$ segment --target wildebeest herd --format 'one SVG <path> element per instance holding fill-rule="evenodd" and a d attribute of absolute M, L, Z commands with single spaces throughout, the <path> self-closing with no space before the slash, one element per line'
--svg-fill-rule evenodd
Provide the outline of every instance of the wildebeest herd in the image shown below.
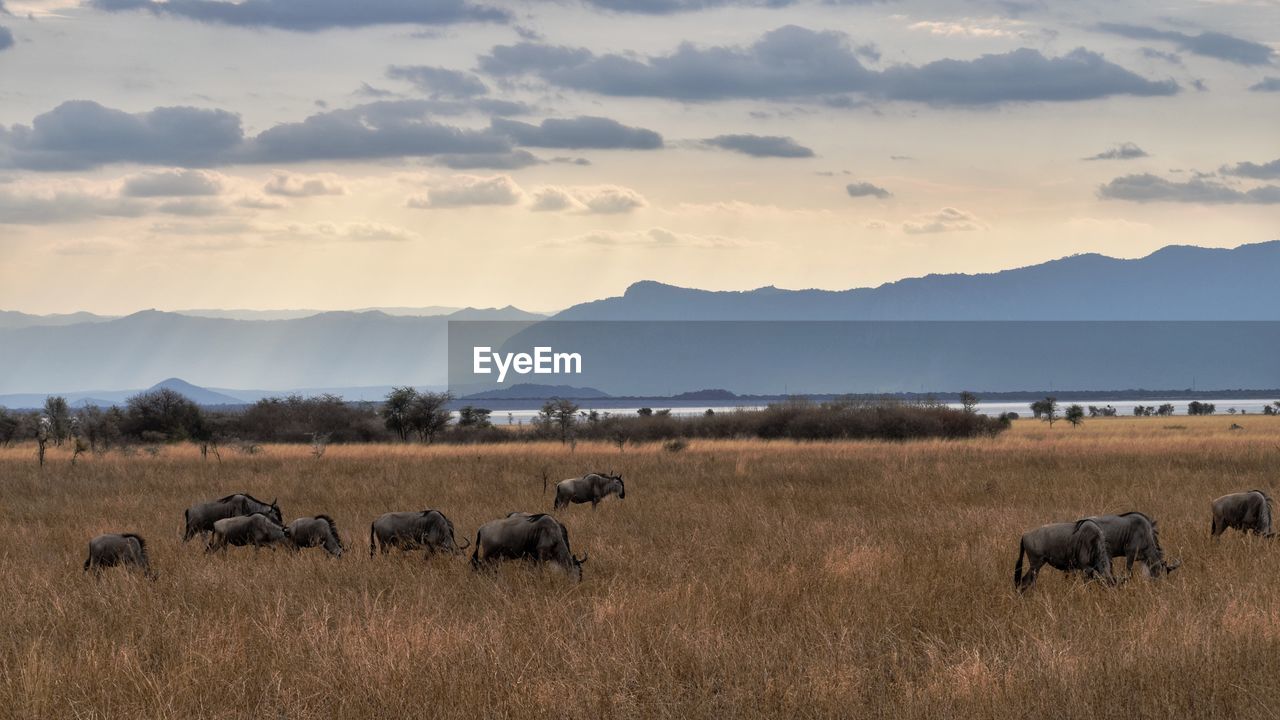
<path fill-rule="evenodd" d="M 1024 591 L 1033 585 L 1039 571 L 1045 564 L 1067 573 L 1080 573 L 1087 581 L 1098 580 L 1113 586 L 1117 581 L 1112 571 L 1112 558 L 1125 556 L 1127 572 L 1132 574 L 1135 561 L 1140 561 L 1148 576 L 1155 578 L 1176 570 L 1181 562 L 1166 560 L 1160 544 L 1157 522 L 1145 514 L 1137 511 L 1116 515 L 1091 516 L 1071 522 L 1048 524 L 1024 533 L 1021 539 L 1014 574 L 1014 585 L 1017 590 Z M 1271 512 L 1272 500 L 1268 494 L 1260 490 L 1223 495 L 1212 502 L 1211 535 L 1216 538 L 1230 528 L 1267 537 L 1274 536 Z M 1024 557 L 1030 566 L 1024 575 Z"/>
<path fill-rule="evenodd" d="M 321 547 L 334 557 L 341 557 L 345 548 L 334 519 L 324 514 L 299 518 L 286 525 L 276 500 L 265 503 L 246 493 L 237 493 L 190 507 L 184 513 L 183 543 L 199 535 L 207 538 L 206 553 L 225 552 L 229 546 L 309 548 Z M 478 529 L 470 562 L 473 569 L 492 568 L 501 560 L 523 559 L 558 567 L 579 582 L 587 555 L 576 557 L 570 549 L 568 529 L 558 519 L 547 513 L 513 512 L 484 524 Z M 428 556 L 441 552 L 456 555 L 471 545 L 456 543 L 453 524 L 438 508 L 419 511 L 385 513 L 371 522 L 369 536 L 370 559 L 393 548 L 404 550 L 423 549 Z M 119 565 L 139 569 L 154 579 L 144 539 L 136 533 L 103 534 L 91 539 L 84 571 Z M 593 509 L 610 494 L 625 499 L 625 486 L 621 475 L 590 473 L 581 477 L 558 482 L 552 510 L 560 510 L 571 504 L 591 503 Z"/>

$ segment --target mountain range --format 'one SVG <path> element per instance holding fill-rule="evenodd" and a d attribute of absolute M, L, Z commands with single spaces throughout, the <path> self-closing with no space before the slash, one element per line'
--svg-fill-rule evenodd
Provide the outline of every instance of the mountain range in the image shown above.
<path fill-rule="evenodd" d="M 455 310 L 432 307 L 339 312 L 222 310 L 144 311 L 117 318 L 83 313 L 47 317 L 0 311 L 0 394 L 62 392 L 106 400 L 112 391 L 86 392 L 84 388 L 149 388 L 160 378 L 179 377 L 243 402 L 298 387 L 314 392 L 342 390 L 375 397 L 392 385 L 442 387 L 448 382 L 445 352 L 449 320 L 498 320 L 540 323 L 546 316 L 513 308 Z M 1117 259 L 1095 254 L 1077 255 L 1027 267 L 974 275 L 933 275 L 843 291 L 762 288 L 740 292 L 710 291 L 645 281 L 632 284 L 622 295 L 575 305 L 550 317 L 557 321 L 610 320 L 1010 321 L 1280 320 L 1280 240 L 1223 249 L 1171 245 L 1139 259 Z M 622 369 L 612 378 L 591 379 L 591 385 L 611 394 L 671 394 L 700 387 L 726 387 L 738 392 L 781 392 L 791 372 L 790 388 L 813 392 L 920 389 L 920 383 L 953 382 L 970 376 L 959 360 L 919 377 L 903 377 L 883 388 L 895 368 L 882 368 L 864 378 L 866 386 L 829 388 L 844 376 L 832 375 L 822 387 L 804 387 L 806 369 L 782 353 L 771 360 L 781 381 L 762 388 L 733 378 L 666 376 L 657 386 L 627 386 Z M 678 357 L 697 334 L 653 332 L 617 338 L 615 350 L 651 360 L 638 373 L 659 366 L 653 359 Z M 1231 362 L 1224 356 L 1213 376 L 1216 382 L 1232 383 Z M 1280 384 L 1250 375 L 1235 386 L 1275 387 Z M 1176 338 L 1151 335 L 1151 347 L 1178 348 Z M 1183 386 L 1184 368 L 1168 371 L 1169 387 Z M 973 376 L 1002 378 L 998 367 L 985 367 Z M 1237 342 L 1235 334 L 1224 334 L 1220 342 Z M 1153 355 L 1129 360 L 1151 364 Z M 1270 353 L 1264 343 L 1251 352 Z M 920 353 L 929 346 L 912 340 Z M 1141 365 L 1124 377 L 1141 375 Z M 1021 388 L 985 385 L 990 390 Z"/>

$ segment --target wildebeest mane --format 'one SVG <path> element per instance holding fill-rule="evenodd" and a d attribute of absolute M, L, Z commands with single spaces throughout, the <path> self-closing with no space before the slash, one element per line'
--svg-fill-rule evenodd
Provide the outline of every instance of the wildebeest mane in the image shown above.
<path fill-rule="evenodd" d="M 344 546 L 334 520 L 329 516 L 324 514 L 316 515 L 316 519 L 323 520 L 328 524 L 329 528 L 337 543 L 340 549 L 346 550 Z"/>

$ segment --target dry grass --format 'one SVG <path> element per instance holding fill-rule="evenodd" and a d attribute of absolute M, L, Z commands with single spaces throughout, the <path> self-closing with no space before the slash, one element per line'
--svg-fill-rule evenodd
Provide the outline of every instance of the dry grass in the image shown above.
<path fill-rule="evenodd" d="M 268 446 L 262 454 L 202 463 L 193 448 L 168 448 L 160 455 L 88 457 L 72 468 L 63 449 L 39 472 L 31 446 L 0 451 L 0 628 L 0 716 L 28 718 L 516 718 L 995 717 L 1266 718 L 1280 713 L 1280 545 L 1235 534 L 1210 542 L 1208 503 L 1221 492 L 1278 485 L 1280 420 L 1248 416 L 1234 432 L 1227 417 L 1089 421 L 1081 430 L 1022 421 L 1001 438 L 955 442 L 805 444 L 749 442 L 692 443 L 684 452 L 579 444 L 575 454 L 558 445 L 475 447 L 332 447 L 318 460 L 304 447 Z M 515 565 L 493 577 L 473 574 L 463 559 L 367 558 L 367 524 L 381 511 L 440 507 L 470 540 L 480 523 L 514 509 L 548 509 L 540 478 L 544 467 L 554 480 L 597 468 L 625 474 L 629 499 L 562 512 L 576 551 L 590 550 L 585 583 Z M 1160 519 L 1165 549 L 1186 563 L 1168 582 L 1131 582 L 1109 592 L 1045 571 L 1037 588 L 1022 598 L 1010 589 L 1018 535 L 1027 527 L 1086 514 L 1142 508 Z M 241 490 L 280 501 L 287 519 L 322 512 L 334 515 L 352 551 L 345 557 L 233 549 L 227 558 L 205 558 L 198 543 L 180 544 L 182 510 L 190 503 Z M 159 581 L 108 571 L 97 581 L 80 573 L 87 539 L 98 532 L 136 530 L 147 537 Z"/>

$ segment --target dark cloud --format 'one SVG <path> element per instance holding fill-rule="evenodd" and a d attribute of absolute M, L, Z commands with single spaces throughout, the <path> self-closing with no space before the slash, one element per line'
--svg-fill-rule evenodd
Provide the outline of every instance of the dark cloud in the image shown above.
<path fill-rule="evenodd" d="M 457 170 L 478 169 L 513 170 L 543 163 L 543 161 L 527 151 L 518 149 L 507 152 L 499 153 L 459 154 L 446 154 L 434 158 L 437 164 Z"/>
<path fill-rule="evenodd" d="M 1117 178 L 1099 189 L 1099 196 L 1105 199 L 1113 199 L 1144 203 L 1149 202 L 1167 202 L 1213 204 L 1280 204 L 1280 186 L 1266 185 L 1245 191 L 1234 188 L 1219 182 L 1197 177 L 1185 182 L 1170 181 L 1151 174 L 1137 174 Z"/>
<path fill-rule="evenodd" d="M 371 160 L 387 158 L 441 156 L 453 165 L 463 165 L 462 156 L 522 158 L 527 161 L 532 156 L 516 153 L 511 137 L 488 128 L 476 130 L 445 125 L 429 118 L 441 101 L 425 100 L 378 101 L 349 108 L 318 113 L 301 121 L 276 125 L 253 137 L 245 137 L 239 116 L 225 111 L 180 107 L 161 108 L 134 114 L 86 101 L 71 101 L 35 118 L 31 125 L 0 126 L 0 167 L 50 171 L 83 170 L 117 162 L 193 168 L 240 164 L 305 162 L 315 160 Z M 627 129 L 641 139 L 646 131 Z M 502 167 L 513 167 L 509 159 Z"/>
<path fill-rule="evenodd" d="M 14 39 L 10 30 L 6 27 L 0 26 L 0 51 L 6 50 L 14 45 Z"/>
<path fill-rule="evenodd" d="M 221 192 L 222 182 L 215 174 L 197 170 L 176 170 L 169 171 L 144 173 L 127 178 L 122 189 L 122 195 L 129 197 L 184 197 L 215 196 Z"/>
<path fill-rule="evenodd" d="M 496 133 L 510 138 L 518 145 L 528 147 L 578 149 L 630 149 L 645 150 L 663 148 L 663 136 L 651 130 L 627 126 L 609 118 L 583 116 L 570 119 L 545 119 L 538 125 L 498 118 L 491 121 L 491 128 Z"/>
<path fill-rule="evenodd" d="M 1148 153 L 1132 142 L 1124 142 L 1117 146 L 1089 157 L 1081 158 L 1084 160 L 1090 161 L 1103 160 L 1121 160 L 1134 159 L 1148 157 Z"/>
<path fill-rule="evenodd" d="M 1094 27 L 1100 31 L 1133 39 L 1168 41 L 1185 52 L 1243 65 L 1263 65 L 1271 63 L 1276 52 L 1264 44 L 1217 32 L 1203 32 L 1193 35 L 1175 31 L 1167 31 L 1145 26 L 1116 23 L 1099 23 Z"/>
<path fill-rule="evenodd" d="M 217 164 L 242 144 L 244 139 L 240 118 L 230 112 L 183 107 L 161 107 L 147 112 L 132 114 L 87 101 L 68 101 L 34 119 L 30 126 L 17 125 L 7 128 L 0 127 L 0 165 L 35 170 L 81 170 L 115 162 L 200 167 Z"/>
<path fill-rule="evenodd" d="M 1256 92 L 1280 92 L 1280 77 L 1270 76 L 1263 79 L 1257 83 L 1249 87 L 1249 90 Z"/>
<path fill-rule="evenodd" d="M 1249 162 L 1243 162 L 1222 168 L 1224 174 L 1241 177 L 1268 180 L 1280 180 L 1280 158 L 1266 163 L 1260 164 Z"/>
<path fill-rule="evenodd" d="M 201 22 L 246 27 L 264 27 L 292 31 L 313 32 L 334 28 L 351 28 L 393 24 L 440 25 L 464 22 L 507 22 L 511 16 L 506 11 L 474 4 L 463 0 L 333 0 L 245 0 L 238 2 L 222 0 L 89 0 L 91 6 L 108 12 L 131 11 L 147 11 L 160 16 L 177 17 Z"/>
<path fill-rule="evenodd" d="M 535 75 L 552 85 L 613 96 L 658 97 L 691 102 L 742 98 L 777 100 L 810 100 L 838 108 L 858 104 L 849 94 L 943 105 L 991 105 L 1005 102 L 1086 100 L 1114 95 L 1174 95 L 1179 89 L 1174 81 L 1149 81 L 1083 48 L 1053 59 L 1026 48 L 1003 54 L 985 55 L 973 60 L 940 60 L 920 66 L 898 65 L 879 72 L 865 68 L 846 34 L 788 26 L 767 32 L 751 45 L 702 48 L 684 42 L 672 54 L 646 57 L 615 54 L 597 55 L 588 50 L 526 42 L 494 48 L 479 60 L 481 70 L 499 78 Z"/>
<path fill-rule="evenodd" d="M 502 153 L 511 150 L 510 141 L 491 132 L 463 129 L 438 123 L 426 117 L 432 102 L 407 100 L 378 102 L 314 115 L 300 122 L 276 125 L 247 142 L 238 156 L 244 162 L 300 162 L 312 160 L 366 159 L 427 156 L 447 154 Z"/>
<path fill-rule="evenodd" d="M 886 199 L 892 196 L 892 193 L 885 189 L 868 182 L 858 182 L 846 185 L 846 191 L 849 196 L 854 198 L 873 197 L 880 199 Z"/>
<path fill-rule="evenodd" d="M 417 89 L 434 97 L 467 98 L 488 94 L 488 87 L 473 73 L 445 68 L 429 66 L 390 66 L 386 72 L 387 77 L 407 81 L 414 85 Z"/>
<path fill-rule="evenodd" d="M 1174 65 L 1183 66 L 1183 59 L 1177 53 L 1162 51 L 1153 48 L 1143 47 L 1139 50 L 1143 56 L 1149 59 L 1164 61 Z"/>
<path fill-rule="evenodd" d="M 754 157 L 799 158 L 813 157 L 814 153 L 810 148 L 800 145 L 793 138 L 781 136 L 765 136 L 749 134 L 729 134 L 707 139 L 702 142 L 708 145 L 749 155 Z"/>
<path fill-rule="evenodd" d="M 263 192 L 269 195 L 294 198 L 299 198 L 329 195 L 345 195 L 347 191 L 345 186 L 335 177 L 328 175 L 300 175 L 282 171 L 274 173 L 272 177 L 263 187 Z"/>
<path fill-rule="evenodd" d="M 800 0 L 582 0 L 584 4 L 600 10 L 622 13 L 629 13 L 655 15 L 664 15 L 725 7 L 772 8 L 781 8 L 799 4 Z M 869 5 L 891 0 L 816 0 L 820 4 L 836 6 Z"/>

